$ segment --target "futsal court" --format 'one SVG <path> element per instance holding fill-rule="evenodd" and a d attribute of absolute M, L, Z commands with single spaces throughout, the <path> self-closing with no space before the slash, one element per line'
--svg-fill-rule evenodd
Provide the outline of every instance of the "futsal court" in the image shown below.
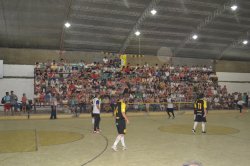
<path fill-rule="evenodd" d="M 166 112 L 150 113 L 127 113 L 131 123 L 127 127 L 127 133 L 125 139 L 128 149 L 124 151 L 121 148 L 121 144 L 118 148 L 118 152 L 113 151 L 111 147 L 117 135 L 114 120 L 111 114 L 102 114 L 101 125 L 102 134 L 93 134 L 91 119 L 90 115 L 82 115 L 78 118 L 67 117 L 59 115 L 57 120 L 49 120 L 46 115 L 41 115 L 33 116 L 28 120 L 25 116 L 7 117 L 1 117 L 0 136 L 0 166 L 7 166 L 19 165 L 32 166 L 80 166 L 84 165 L 93 166 L 114 166 L 118 165 L 123 166 L 143 165 L 150 166 L 180 166 L 189 161 L 198 161 L 207 166 L 218 166 L 225 165 L 229 166 L 242 165 L 240 166 L 249 165 L 250 132 L 249 128 L 250 124 L 250 119 L 248 111 L 241 116 L 237 110 L 229 111 L 210 111 L 207 118 L 207 134 L 201 134 L 201 127 L 200 123 L 195 136 L 191 131 L 193 124 L 193 116 L 192 111 L 176 111 L 176 119 L 168 119 Z"/>

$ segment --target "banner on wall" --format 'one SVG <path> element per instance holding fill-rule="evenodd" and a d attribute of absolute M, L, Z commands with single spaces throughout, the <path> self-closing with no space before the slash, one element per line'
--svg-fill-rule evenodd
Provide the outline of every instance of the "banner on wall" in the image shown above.
<path fill-rule="evenodd" d="M 121 66 L 121 67 L 126 66 L 127 66 L 127 55 L 125 54 L 121 55 L 120 54 Z"/>
<path fill-rule="evenodd" d="M 0 60 L 0 79 L 3 78 L 4 73 L 3 72 L 4 68 L 3 70 L 3 60 Z"/>

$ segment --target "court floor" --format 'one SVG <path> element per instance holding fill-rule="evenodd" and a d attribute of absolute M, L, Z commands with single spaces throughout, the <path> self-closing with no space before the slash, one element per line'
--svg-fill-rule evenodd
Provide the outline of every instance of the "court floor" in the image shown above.
<path fill-rule="evenodd" d="M 139 166 L 143 165 L 148 166 L 182 166 L 182 164 L 193 160 L 201 162 L 205 166 L 247 166 L 250 162 L 250 117 L 248 112 L 241 116 L 237 111 L 222 112 L 210 111 L 208 117 L 207 130 L 207 134 L 201 134 L 200 127 L 195 135 L 191 133 L 193 122 L 193 115 L 190 113 L 177 113 L 176 119 L 168 119 L 165 113 L 135 115 L 134 113 L 127 113 L 131 123 L 127 127 L 128 132 L 125 139 L 128 149 L 124 151 L 120 148 L 118 152 L 112 151 L 111 147 L 117 135 L 113 117 L 107 115 L 101 119 L 102 134 L 94 134 L 91 132 L 92 126 L 90 117 L 70 118 L 65 119 L 60 117 L 56 120 L 42 119 L 7 120 L 3 118 L 0 121 L 0 166 L 7 166 L 19 165 L 26 166 L 81 166 L 85 165 L 92 166 Z"/>

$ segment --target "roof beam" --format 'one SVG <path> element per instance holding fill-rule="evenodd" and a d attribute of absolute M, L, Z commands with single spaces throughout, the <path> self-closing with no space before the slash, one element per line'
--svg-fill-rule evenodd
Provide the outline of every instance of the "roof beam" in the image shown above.
<path fill-rule="evenodd" d="M 206 48 L 182 48 L 182 50 L 196 51 L 197 52 L 199 51 L 209 53 L 211 52 L 211 50 Z M 142 48 L 149 48 L 156 49 L 161 47 L 165 47 L 162 45 L 153 45 L 149 44 L 151 45 L 141 45 Z M 129 48 L 132 49 L 138 49 L 138 45 L 130 45 Z M 218 50 L 212 50 L 213 52 L 217 52 L 218 55 Z M 168 47 L 171 48 L 173 47 Z"/>
<path fill-rule="evenodd" d="M 135 22 L 133 21 L 132 21 L 129 19 L 126 20 L 118 18 L 108 18 L 100 16 L 83 15 L 81 15 L 73 14 L 70 16 L 78 19 L 89 20 L 91 20 L 100 21 L 114 23 L 130 24 L 132 24 Z"/>
<path fill-rule="evenodd" d="M 216 10 L 211 14 L 206 17 L 195 29 L 195 30 L 190 33 L 186 38 L 178 47 L 173 50 L 174 54 L 173 53 L 174 57 L 177 53 L 178 55 L 179 50 L 180 50 L 184 47 L 185 47 L 186 44 L 189 43 L 193 34 L 198 32 L 200 31 L 206 26 L 212 22 L 215 18 L 219 16 L 230 7 L 228 6 L 234 2 L 236 1 L 234 0 L 230 0 L 226 2 L 226 3 Z"/>
<path fill-rule="evenodd" d="M 120 47 L 120 44 L 115 43 L 111 43 L 105 42 L 106 43 L 102 42 L 90 41 L 85 41 L 71 40 L 65 40 L 65 43 L 69 44 L 78 45 L 92 45 L 97 47 L 100 46 L 107 46 L 116 47 Z"/>
<path fill-rule="evenodd" d="M 145 20 L 149 13 L 151 9 L 155 7 L 157 4 L 158 2 L 159 4 L 160 0 L 152 0 L 145 10 L 143 12 L 132 29 L 128 35 L 121 48 L 120 49 L 120 53 L 123 53 L 126 49 L 129 44 L 130 40 L 134 35 L 134 32 L 140 27 L 141 23 Z"/>
<path fill-rule="evenodd" d="M 85 1 L 81 0 L 74 0 L 78 3 L 81 3 L 81 5 L 85 5 L 89 3 L 99 4 L 102 5 L 104 4 L 109 5 L 113 5 L 123 7 L 127 4 L 124 4 L 124 1 L 120 1 L 108 0 L 83 0 Z M 143 8 L 146 6 L 143 4 L 139 4 L 132 1 L 130 2 L 129 2 L 128 6 L 130 6 L 134 8 Z"/>
<path fill-rule="evenodd" d="M 225 54 L 225 52 L 231 49 L 231 48 L 235 48 L 239 46 L 239 44 L 241 44 L 243 40 L 248 38 L 249 35 L 250 37 L 250 30 L 249 30 L 245 32 L 239 37 L 239 38 L 235 40 L 230 44 L 222 50 L 217 59 L 220 60 L 222 59 Z"/>
<path fill-rule="evenodd" d="M 205 2 L 190 0 L 184 0 L 186 1 L 182 1 L 182 3 L 186 5 L 186 4 L 193 5 L 201 6 L 206 7 L 210 7 L 217 8 L 221 5 L 218 4 Z M 163 0 L 161 1 L 166 2 L 173 3 L 173 1 L 171 0 Z M 179 1 L 175 1 L 178 3 L 181 3 Z"/>
<path fill-rule="evenodd" d="M 102 8 L 98 7 L 93 7 L 89 8 L 88 6 L 83 6 L 76 5 L 72 6 L 72 9 L 77 12 L 86 12 L 90 13 L 88 12 L 103 14 L 103 13 L 108 14 L 120 15 L 133 16 L 139 16 L 140 14 L 139 12 L 135 11 L 129 11 L 125 9 L 123 10 L 119 10 L 115 8 L 111 9 Z"/>
<path fill-rule="evenodd" d="M 113 31 L 117 31 L 125 33 L 127 33 L 129 30 L 123 27 L 109 26 L 94 25 L 86 24 L 81 24 L 77 23 L 79 24 L 74 23 L 73 25 L 75 26 L 71 28 L 73 29 L 76 28 L 84 30 L 87 29 L 102 30 Z"/>
<path fill-rule="evenodd" d="M 65 29 L 63 24 L 62 26 L 62 30 L 60 38 L 60 50 L 59 54 L 61 55 L 64 48 L 64 41 Z M 68 0 L 68 5 L 66 13 L 66 17 L 64 21 L 67 20 L 68 20 L 70 14 L 72 2 L 74 0 Z"/>
<path fill-rule="evenodd" d="M 1 6 L 1 10 L 4 24 L 4 29 L 6 35 L 7 33 L 7 37 L 9 40 L 9 35 L 7 25 L 6 17 L 5 12 L 5 8 L 4 1 L 1 1 L 1 5 L 0 6 Z"/>

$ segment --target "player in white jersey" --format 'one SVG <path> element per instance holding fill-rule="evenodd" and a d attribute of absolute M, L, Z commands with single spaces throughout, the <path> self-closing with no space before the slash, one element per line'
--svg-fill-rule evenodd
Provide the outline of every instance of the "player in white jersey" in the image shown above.
<path fill-rule="evenodd" d="M 100 123 L 101 118 L 100 117 L 101 101 L 99 97 L 100 97 L 99 93 L 93 100 L 93 108 L 92 115 L 94 119 L 94 133 L 99 133 L 100 131 L 99 125 Z"/>
<path fill-rule="evenodd" d="M 173 120 L 175 118 L 174 111 L 174 106 L 173 101 L 171 97 L 171 95 L 170 93 L 167 99 L 167 111 L 169 118 L 171 117 L 170 113 L 171 111 L 173 118 L 172 116 Z"/>

